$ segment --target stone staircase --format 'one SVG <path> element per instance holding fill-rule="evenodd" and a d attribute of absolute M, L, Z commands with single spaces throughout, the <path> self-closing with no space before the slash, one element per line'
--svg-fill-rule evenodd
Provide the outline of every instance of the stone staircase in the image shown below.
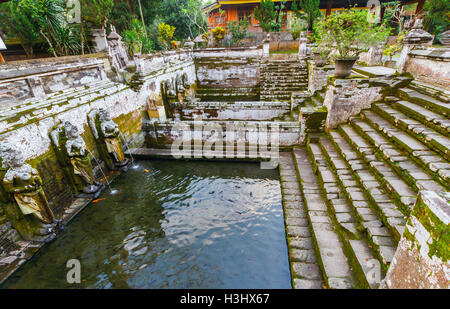
<path fill-rule="evenodd" d="M 306 63 L 297 59 L 283 60 L 276 60 L 268 59 L 261 62 L 260 72 L 261 76 L 261 101 L 290 101 L 291 99 L 292 92 L 304 91 L 307 90 L 308 82 L 308 75 Z"/>
<path fill-rule="evenodd" d="M 449 101 L 444 93 L 433 93 L 411 87 L 400 89 L 396 95 L 388 97 L 383 101 L 374 103 L 370 109 L 364 110 L 357 116 L 325 134 L 309 134 L 306 148 L 294 148 L 292 156 L 297 166 L 297 176 L 302 197 L 300 205 L 307 217 L 316 255 L 315 263 L 320 270 L 324 285 L 328 288 L 377 288 L 389 269 L 408 217 L 415 204 L 419 190 L 450 191 L 450 138 Z M 301 288 L 305 286 L 304 277 L 293 268 L 294 287 Z M 307 104 L 318 105 L 322 102 L 320 93 Z M 287 164 L 281 156 L 280 169 L 286 169 Z M 288 245 L 291 237 L 287 223 Z M 281 173 L 283 188 L 284 177 Z"/>

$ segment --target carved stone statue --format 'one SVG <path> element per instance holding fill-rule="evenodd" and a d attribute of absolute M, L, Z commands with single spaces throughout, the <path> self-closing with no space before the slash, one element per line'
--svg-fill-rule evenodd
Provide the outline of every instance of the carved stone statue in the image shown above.
<path fill-rule="evenodd" d="M 89 115 L 89 124 L 99 147 L 99 151 L 102 158 L 106 163 L 109 169 L 114 170 L 120 170 L 127 169 L 129 162 L 129 160 L 125 157 L 121 143 L 119 139 L 120 132 L 116 123 L 111 118 L 108 112 L 104 109 L 97 110 L 93 110 Z"/>
<path fill-rule="evenodd" d="M 175 90 L 174 86 L 171 80 L 169 79 L 168 79 L 161 83 L 161 89 L 162 99 L 164 106 L 167 118 L 172 118 L 172 110 L 174 105 L 177 101 L 177 94 Z"/>
<path fill-rule="evenodd" d="M 26 239 L 33 239 L 38 240 L 44 236 L 49 234 L 53 231 L 54 216 L 50 208 L 45 194 L 42 187 L 42 181 L 37 171 L 24 161 L 22 153 L 14 147 L 8 144 L 2 144 L 0 152 L 2 157 L 2 166 L 7 169 L 5 176 L 2 180 L 2 184 L 5 191 L 9 196 L 9 202 L 5 209 L 9 219 L 18 232 Z"/>
<path fill-rule="evenodd" d="M 67 121 L 59 125 L 51 132 L 51 139 L 60 162 L 66 171 L 74 189 L 79 195 L 88 195 L 93 198 L 100 194 L 103 185 L 95 180 L 92 164 L 87 152 L 86 145 L 79 133 L 78 128 Z"/>

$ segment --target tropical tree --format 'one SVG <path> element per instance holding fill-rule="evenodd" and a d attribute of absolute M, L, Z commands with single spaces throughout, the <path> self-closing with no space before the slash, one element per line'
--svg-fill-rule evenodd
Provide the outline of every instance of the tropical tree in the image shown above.
<path fill-rule="evenodd" d="M 96 10 L 96 18 L 97 22 L 101 25 L 102 29 L 105 29 L 107 25 L 108 20 L 114 6 L 114 0 L 92 0 Z"/>
<path fill-rule="evenodd" d="M 163 22 L 158 25 L 159 39 L 162 42 L 166 49 L 170 48 L 169 47 L 175 32 L 176 28 Z"/>
<path fill-rule="evenodd" d="M 292 5 L 292 10 L 296 13 L 297 17 L 304 19 L 307 21 L 309 31 L 313 31 L 313 27 L 314 23 L 321 14 L 319 8 L 320 0 L 301 0 L 294 2 Z M 299 11 L 300 7 L 303 12 Z"/>
<path fill-rule="evenodd" d="M 230 45 L 239 45 L 240 42 L 246 37 L 247 33 L 247 29 L 249 24 L 249 20 L 247 19 L 242 19 L 238 21 L 229 21 L 227 25 L 227 28 L 228 32 L 231 36 Z"/>
<path fill-rule="evenodd" d="M 425 16 L 424 21 L 424 26 L 431 34 L 435 35 L 435 41 L 438 41 L 441 33 L 445 31 L 450 29 L 450 1 L 446 0 L 427 0 L 424 5 Z"/>
<path fill-rule="evenodd" d="M 259 21 L 260 27 L 266 32 L 280 31 L 282 26 L 282 22 L 285 15 L 284 10 L 286 1 L 281 1 L 276 4 L 271 0 L 261 0 L 259 8 L 258 6 L 254 9 L 255 19 Z"/>

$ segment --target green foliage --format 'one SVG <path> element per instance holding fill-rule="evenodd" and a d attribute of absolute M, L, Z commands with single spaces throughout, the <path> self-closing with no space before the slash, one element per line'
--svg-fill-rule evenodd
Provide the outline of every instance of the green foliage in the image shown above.
<path fill-rule="evenodd" d="M 202 2 L 199 0 L 162 0 L 158 12 L 159 20 L 168 24 L 173 25 L 176 29 L 176 30 L 173 36 L 179 40 L 186 39 L 189 37 L 193 38 L 206 31 L 207 27 L 206 18 L 201 10 L 202 6 Z"/>
<path fill-rule="evenodd" d="M 336 49 L 338 53 L 335 57 L 341 59 L 357 57 L 359 53 L 367 51 L 370 47 L 386 40 L 392 30 L 383 24 L 379 25 L 369 22 L 367 16 L 368 12 L 364 10 L 345 9 L 339 13 L 331 14 L 327 19 L 319 21 L 316 28 L 318 38 L 317 43 L 328 47 L 331 49 Z"/>
<path fill-rule="evenodd" d="M 102 25 L 102 28 L 105 28 L 106 26 L 114 4 L 114 0 L 92 0 L 93 3 L 96 9 L 96 19 L 99 24 Z"/>
<path fill-rule="evenodd" d="M 435 41 L 438 41 L 441 33 L 445 31 L 450 29 L 450 1 L 446 0 L 427 0 L 424 5 L 424 9 L 426 13 L 424 20 L 424 26 L 426 30 L 435 36 Z"/>
<path fill-rule="evenodd" d="M 238 21 L 232 21 L 228 22 L 227 26 L 228 32 L 231 36 L 231 38 L 230 45 L 235 46 L 235 45 L 239 45 L 240 41 L 244 39 L 247 35 L 247 30 L 249 23 L 249 21 L 245 19 L 241 19 L 238 23 Z"/>
<path fill-rule="evenodd" d="M 389 46 L 383 50 L 383 54 L 391 59 L 392 59 L 392 56 L 401 51 L 403 47 L 402 40 L 403 38 L 406 34 L 407 33 L 403 31 L 398 35 L 396 43 Z"/>
<path fill-rule="evenodd" d="M 154 45 L 152 40 L 146 35 L 145 26 L 141 22 L 141 21 L 136 18 L 132 20 L 131 27 L 123 32 L 122 35 L 123 41 L 127 44 L 128 50 L 131 55 L 135 53 L 148 53 L 154 50 Z"/>
<path fill-rule="evenodd" d="M 306 20 L 308 25 L 308 30 L 313 31 L 313 27 L 314 23 L 321 15 L 319 8 L 320 0 L 301 0 L 294 2 L 292 5 L 292 10 L 297 13 L 295 14 L 300 18 L 302 18 Z M 299 9 L 303 10 L 303 12 L 300 12 Z"/>
<path fill-rule="evenodd" d="M 393 28 L 397 23 L 397 27 L 401 22 L 402 20 L 401 15 L 402 8 L 401 4 L 401 1 L 391 1 L 387 2 L 381 4 L 385 9 L 383 20 L 387 27 Z M 393 29 L 396 30 L 398 29 Z"/>
<path fill-rule="evenodd" d="M 224 38 L 226 32 L 224 28 L 219 26 L 211 30 L 213 37 L 214 40 L 217 46 L 220 46 L 221 43 Z"/>
<path fill-rule="evenodd" d="M 66 10 L 65 2 L 62 0 L 16 0 L 8 3 L 9 9 L 8 14 L 8 18 L 11 23 L 11 29 L 20 41 L 28 56 L 32 56 L 32 48 L 39 37 L 45 40 L 54 56 L 61 55 L 69 55 L 78 53 L 81 48 L 80 38 L 80 34 L 78 29 L 67 24 L 65 16 Z"/>
<path fill-rule="evenodd" d="M 170 41 L 171 41 L 174 35 L 176 28 L 163 22 L 158 25 L 159 39 L 162 44 L 168 49 L 170 45 Z"/>
<path fill-rule="evenodd" d="M 254 12 L 255 16 L 255 19 L 259 21 L 260 26 L 264 32 L 277 32 L 281 30 L 283 18 L 284 18 L 285 14 L 283 10 L 285 7 L 285 1 L 281 1 L 276 4 L 271 0 L 261 0 L 260 6 L 255 8 Z"/>

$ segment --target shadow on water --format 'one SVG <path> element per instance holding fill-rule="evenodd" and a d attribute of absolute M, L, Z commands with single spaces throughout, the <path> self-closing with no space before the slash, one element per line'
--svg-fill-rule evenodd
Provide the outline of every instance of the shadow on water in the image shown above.
<path fill-rule="evenodd" d="M 156 161 L 137 161 L 138 166 L 117 178 L 112 185 L 119 192 L 113 195 L 106 191 L 77 216 L 60 235 L 6 282 L 1 288 L 290 288 L 291 284 L 278 174 L 276 170 L 260 170 L 259 164 L 245 163 Z M 81 284 L 69 284 L 66 280 L 67 269 L 66 264 L 69 259 L 78 259 L 81 264 Z"/>

